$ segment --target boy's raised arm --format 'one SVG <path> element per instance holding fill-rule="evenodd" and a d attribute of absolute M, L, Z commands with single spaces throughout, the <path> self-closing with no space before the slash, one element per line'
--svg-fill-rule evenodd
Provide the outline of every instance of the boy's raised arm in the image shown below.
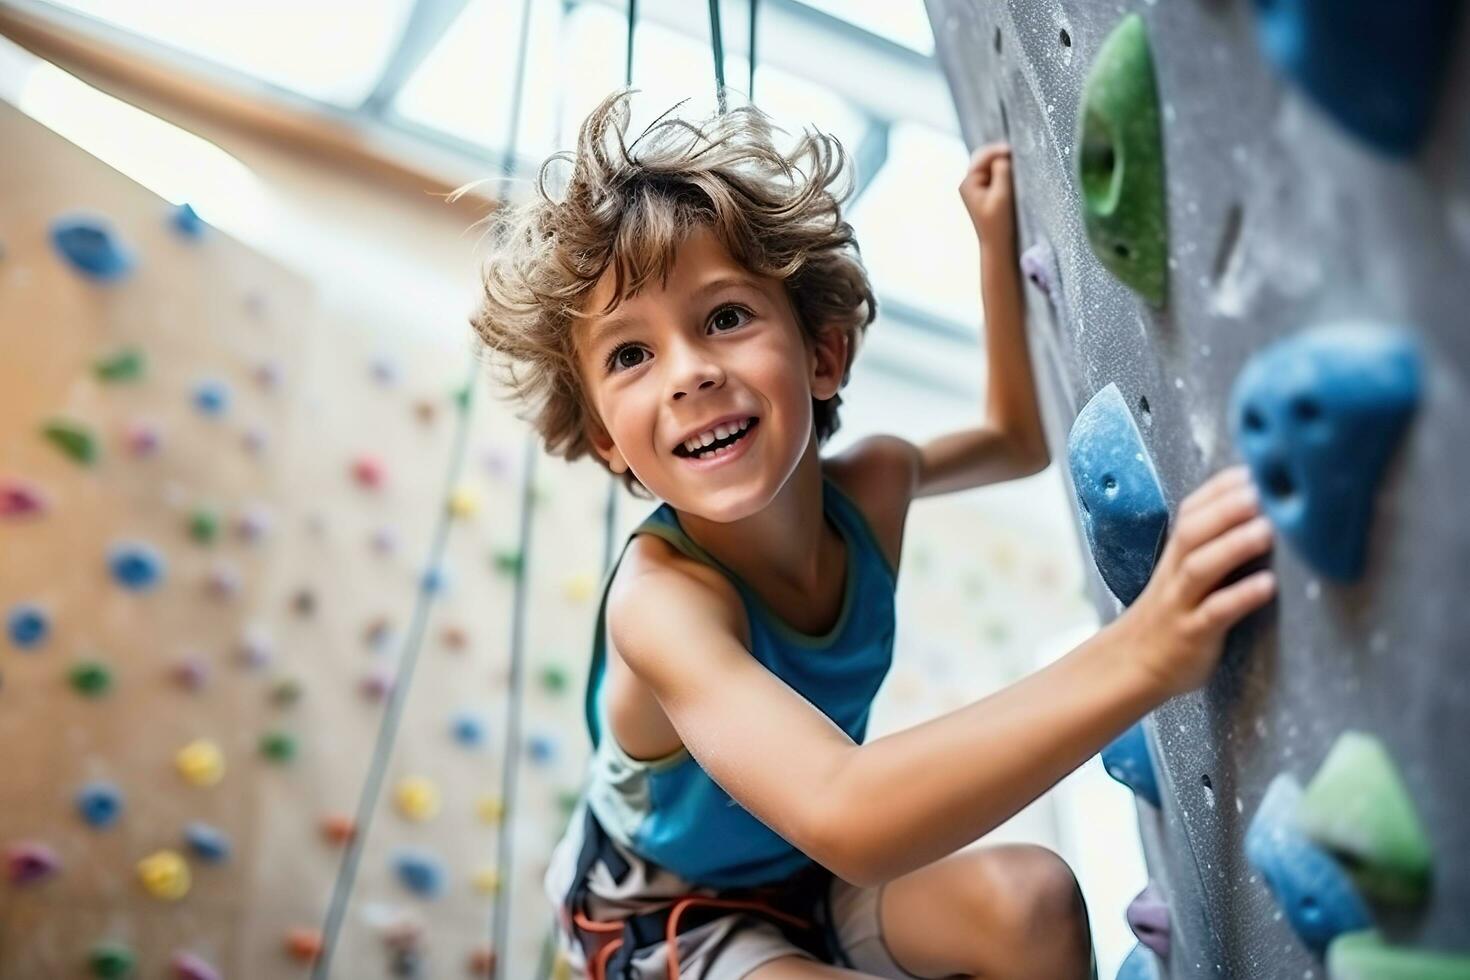
<path fill-rule="evenodd" d="M 923 866 L 982 836 L 1017 812 L 1161 701 L 1203 684 L 1218 659 L 1226 630 L 1269 600 L 1275 589 L 1271 572 L 1257 572 L 1235 583 L 1221 584 L 1230 571 L 1268 550 L 1272 536 L 1241 468 L 1214 477 L 1181 505 L 1177 526 L 1146 591 L 1128 611 L 1082 646 L 1047 668 L 975 704 L 859 747 L 830 720 L 746 653 L 717 594 L 700 583 L 663 570 L 640 577 L 609 611 L 614 638 L 629 667 L 651 687 L 689 751 L 721 786 L 758 818 L 835 874 L 857 885 L 883 882 Z"/>

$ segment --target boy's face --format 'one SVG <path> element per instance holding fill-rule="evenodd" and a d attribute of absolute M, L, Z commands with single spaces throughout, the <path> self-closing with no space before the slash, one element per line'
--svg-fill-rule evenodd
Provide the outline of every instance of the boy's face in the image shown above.
<path fill-rule="evenodd" d="M 847 351 L 844 333 L 828 329 L 815 344 L 804 337 L 781 281 L 752 274 L 733 259 L 715 234 L 700 227 L 679 246 L 666 283 L 651 282 L 636 296 L 624 299 L 611 313 L 575 321 L 577 360 L 584 387 L 596 413 L 589 432 L 595 448 L 616 474 L 631 470 L 646 489 L 676 508 L 720 523 L 738 520 L 764 509 L 784 485 L 814 437 L 811 398 L 828 399 L 838 391 Z M 601 312 L 614 295 L 610 270 L 595 287 L 585 309 Z M 691 453 L 685 442 L 721 425 L 726 435 L 699 455 Z M 730 447 L 711 454 L 744 421 L 747 427 Z"/>

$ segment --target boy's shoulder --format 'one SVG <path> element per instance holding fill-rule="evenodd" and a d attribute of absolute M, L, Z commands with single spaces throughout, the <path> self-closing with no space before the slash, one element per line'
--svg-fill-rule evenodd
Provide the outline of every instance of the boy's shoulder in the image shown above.
<path fill-rule="evenodd" d="M 841 453 L 823 461 L 824 472 L 856 505 L 867 521 L 892 568 L 898 569 L 904 525 L 913 496 L 919 465 L 919 449 L 899 436 L 877 434 L 860 440 Z"/>

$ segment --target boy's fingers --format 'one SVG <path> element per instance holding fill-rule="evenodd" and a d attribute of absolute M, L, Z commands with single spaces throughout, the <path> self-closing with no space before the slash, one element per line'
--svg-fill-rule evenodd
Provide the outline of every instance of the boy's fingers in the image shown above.
<path fill-rule="evenodd" d="M 1244 464 L 1224 469 L 1212 476 L 1185 498 L 1180 507 L 1177 518 L 1182 522 L 1185 515 L 1194 511 L 1240 486 L 1247 484 L 1249 479 L 1249 469 Z"/>
<path fill-rule="evenodd" d="M 995 159 L 1009 154 L 1009 147 L 1001 143 L 994 143 L 983 146 L 976 150 L 971 159 L 970 170 L 976 171 L 987 169 Z"/>
<path fill-rule="evenodd" d="M 1262 570 L 1213 593 L 1199 606 L 1196 614 L 1204 630 L 1215 630 L 1227 628 L 1270 601 L 1276 590 L 1275 574 L 1269 570 Z"/>
<path fill-rule="evenodd" d="M 1258 495 L 1253 485 L 1235 486 L 1179 518 L 1175 535 L 1177 548 L 1185 556 L 1259 513 Z"/>
<path fill-rule="evenodd" d="M 1230 573 L 1246 562 L 1268 551 L 1272 541 L 1271 525 L 1265 517 L 1257 517 L 1204 544 L 1186 557 L 1181 565 L 1189 602 L 1194 603 L 1199 601 Z"/>

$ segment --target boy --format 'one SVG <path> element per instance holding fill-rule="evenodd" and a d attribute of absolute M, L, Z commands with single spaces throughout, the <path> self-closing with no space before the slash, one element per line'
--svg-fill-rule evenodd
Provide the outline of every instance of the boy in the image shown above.
<path fill-rule="evenodd" d="M 860 337 L 874 316 L 874 298 L 833 190 L 844 164 L 835 140 L 810 132 L 783 156 L 761 114 L 745 107 L 699 125 L 663 118 L 628 146 L 628 93 L 614 93 L 580 130 L 566 193 L 554 201 L 539 180 L 540 200 L 497 217 L 500 244 L 485 270 L 485 302 L 474 321 L 552 451 L 573 459 L 592 451 L 627 482 L 665 501 L 633 532 L 602 596 L 588 694 L 588 722 L 595 746 L 587 790 L 546 875 L 560 912 L 562 949 L 587 976 L 715 980 L 844 977 L 1085 978 L 1092 968 L 1085 910 L 1067 865 L 1042 847 L 1002 846 L 956 852 L 1010 817 L 1162 700 L 1203 684 L 1220 653 L 1225 631 L 1273 595 L 1269 571 L 1222 585 L 1231 570 L 1269 549 L 1270 532 L 1241 469 L 1220 474 L 1183 502 L 1148 589 L 1128 611 L 1062 660 L 974 705 L 863 745 L 869 708 L 891 660 L 894 585 L 906 512 L 913 499 L 1036 473 L 1048 463 L 1026 352 L 1008 149 L 993 145 L 977 153 L 959 190 L 981 240 L 989 379 L 986 423 L 917 447 L 895 436 L 868 437 L 837 458 L 820 459 Z"/>

